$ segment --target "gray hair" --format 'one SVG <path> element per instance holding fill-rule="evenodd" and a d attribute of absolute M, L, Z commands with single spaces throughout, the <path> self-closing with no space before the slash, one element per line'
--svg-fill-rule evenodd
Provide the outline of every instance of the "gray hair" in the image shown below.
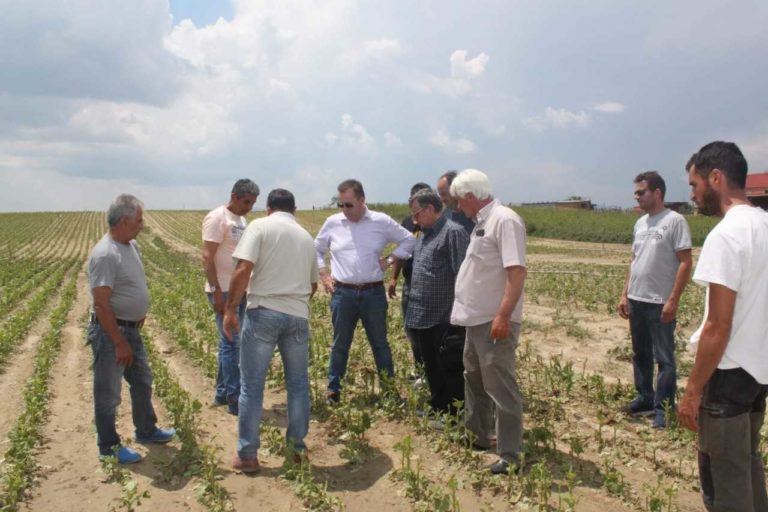
<path fill-rule="evenodd" d="M 434 208 L 435 212 L 440 212 L 443 205 L 439 195 L 429 188 L 419 190 L 414 194 L 413 194 L 409 200 L 409 206 L 412 202 L 416 201 L 420 208 L 424 208 L 431 204 Z"/>
<path fill-rule="evenodd" d="M 239 198 L 246 194 L 249 194 L 255 196 L 259 196 L 260 190 L 256 183 L 249 179 L 239 179 L 234 185 L 232 189 L 231 193 L 237 195 L 235 196 Z"/>
<path fill-rule="evenodd" d="M 139 209 L 143 209 L 143 204 L 139 199 L 132 195 L 128 194 L 121 194 L 110 204 L 107 215 L 107 219 L 109 227 L 115 227 L 123 217 L 135 218 Z"/>
<path fill-rule="evenodd" d="M 481 200 L 493 197 L 492 192 L 491 185 L 487 175 L 479 170 L 473 169 L 466 169 L 457 175 L 451 184 L 450 189 L 450 193 L 452 197 L 462 198 L 471 193 L 476 198 Z"/>

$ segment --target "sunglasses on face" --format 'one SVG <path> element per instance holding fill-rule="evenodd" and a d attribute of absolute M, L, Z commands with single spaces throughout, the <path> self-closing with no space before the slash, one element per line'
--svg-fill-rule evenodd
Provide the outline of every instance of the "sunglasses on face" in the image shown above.
<path fill-rule="evenodd" d="M 346 209 L 350 209 L 354 207 L 355 205 L 351 203 L 347 202 L 338 202 L 337 205 L 338 208 Z"/>
<path fill-rule="evenodd" d="M 636 197 L 640 197 L 650 190 L 651 189 L 646 188 L 646 189 L 637 190 L 634 192 L 634 196 Z"/>

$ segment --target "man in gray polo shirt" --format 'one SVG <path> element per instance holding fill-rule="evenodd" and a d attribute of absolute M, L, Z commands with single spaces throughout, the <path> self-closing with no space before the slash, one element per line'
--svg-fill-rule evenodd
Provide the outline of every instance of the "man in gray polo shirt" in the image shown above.
<path fill-rule="evenodd" d="M 653 427 L 666 428 L 665 408 L 674 408 L 676 388 L 676 366 L 674 348 L 675 319 L 680 297 L 688 281 L 691 270 L 691 238 L 689 228 L 683 216 L 664 207 L 665 183 L 662 177 L 653 170 L 639 174 L 634 180 L 635 190 L 634 195 L 640 208 L 646 212 L 635 224 L 632 251 L 633 259 L 618 306 L 619 316 L 629 320 L 632 340 L 634 380 L 638 396 L 623 409 L 631 415 L 654 416 Z M 655 394 L 653 387 L 653 364 L 655 358 L 658 368 Z"/>
<path fill-rule="evenodd" d="M 156 426 L 157 420 L 151 401 L 152 387 L 152 376 L 140 332 L 149 306 L 149 295 L 143 266 L 135 238 L 143 227 L 143 205 L 135 196 L 124 194 L 117 197 L 108 210 L 109 231 L 94 247 L 89 260 L 89 280 L 93 303 L 93 308 L 87 338 L 93 352 L 93 384 L 95 419 L 100 457 L 115 455 L 119 463 L 127 464 L 140 461 L 141 457 L 136 451 L 121 445 L 115 426 L 117 408 L 121 401 L 121 384 L 123 376 L 129 384 L 136 441 L 140 443 L 167 443 L 175 434 L 175 429 L 161 429 Z"/>

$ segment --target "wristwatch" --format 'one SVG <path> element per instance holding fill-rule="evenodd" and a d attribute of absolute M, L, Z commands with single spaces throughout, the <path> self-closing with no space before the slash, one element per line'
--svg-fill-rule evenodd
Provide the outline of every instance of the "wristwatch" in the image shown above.
<path fill-rule="evenodd" d="M 395 262 L 395 258 L 391 255 L 389 255 L 386 260 L 387 261 L 389 265 L 393 265 Z"/>
<path fill-rule="evenodd" d="M 213 293 L 217 291 L 221 291 L 221 287 L 217 285 L 211 285 L 209 282 L 209 288 L 210 286 L 211 293 Z"/>

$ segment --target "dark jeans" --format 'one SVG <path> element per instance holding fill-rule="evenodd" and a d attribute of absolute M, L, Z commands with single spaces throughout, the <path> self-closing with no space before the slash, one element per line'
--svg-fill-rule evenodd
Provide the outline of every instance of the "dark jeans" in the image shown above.
<path fill-rule="evenodd" d="M 240 332 L 234 333 L 233 340 L 228 340 L 223 330 L 223 316 L 215 312 L 215 319 L 219 335 L 218 346 L 218 366 L 216 379 L 215 400 L 232 404 L 237 403 L 240 392 L 240 370 L 239 366 L 240 354 Z M 245 295 L 238 308 L 238 323 L 242 331 L 246 306 Z M 213 294 L 207 293 L 209 303 L 213 304 Z M 228 297 L 228 293 L 223 293 L 225 303 Z"/>
<path fill-rule="evenodd" d="M 414 336 L 419 346 L 423 356 L 425 372 L 431 394 L 430 405 L 434 411 L 454 413 L 458 411 L 453 401 L 464 401 L 464 371 L 463 360 L 464 345 L 466 333 L 464 327 L 454 326 L 448 323 L 444 323 L 424 329 L 413 329 Z"/>
<path fill-rule="evenodd" d="M 760 432 L 764 419 L 768 386 L 759 384 L 746 370 L 738 369 L 716 370 L 705 387 L 699 413 L 699 469 L 704 504 L 709 511 L 768 512 L 768 496 L 766 492 L 764 465 L 759 450 Z"/>
<path fill-rule="evenodd" d="M 676 321 L 665 323 L 661 322 L 661 314 L 664 304 L 653 304 L 629 299 L 629 317 L 633 351 L 633 360 L 634 380 L 638 398 L 648 405 L 652 405 L 658 414 L 664 414 L 664 405 L 667 401 L 670 407 L 674 407 L 676 388 L 676 363 L 674 355 L 674 332 L 676 325 Z M 658 366 L 655 394 L 653 387 L 654 359 Z"/>
<path fill-rule="evenodd" d="M 405 333 L 411 347 L 415 365 L 417 366 L 423 366 L 424 362 L 419 344 L 416 340 L 414 333 L 413 334 L 414 329 L 404 327 Z M 409 298 L 410 284 L 408 280 L 404 280 L 402 291 L 402 297 L 401 301 L 403 324 L 405 320 Z"/>
<path fill-rule="evenodd" d="M 329 390 L 338 393 L 341 389 L 341 382 L 346 372 L 350 347 L 358 320 L 361 320 L 371 347 L 378 372 L 385 372 L 390 378 L 394 377 L 393 361 L 387 338 L 387 310 L 388 306 L 384 286 L 361 290 L 339 287 L 335 289 L 330 303 L 334 333 L 329 365 Z"/>
<path fill-rule="evenodd" d="M 91 323 L 88 328 L 87 341 L 91 346 L 93 354 L 93 387 L 95 418 L 99 450 L 101 455 L 113 455 L 113 446 L 120 445 L 120 439 L 115 426 L 117 408 L 121 402 L 121 384 L 124 376 L 130 387 L 132 415 L 136 436 L 150 436 L 156 429 L 157 418 L 152 405 L 152 375 L 139 330 L 135 328 L 119 327 L 133 351 L 133 362 L 131 366 L 118 365 L 115 359 L 115 351 L 113 342 L 98 323 Z"/>

